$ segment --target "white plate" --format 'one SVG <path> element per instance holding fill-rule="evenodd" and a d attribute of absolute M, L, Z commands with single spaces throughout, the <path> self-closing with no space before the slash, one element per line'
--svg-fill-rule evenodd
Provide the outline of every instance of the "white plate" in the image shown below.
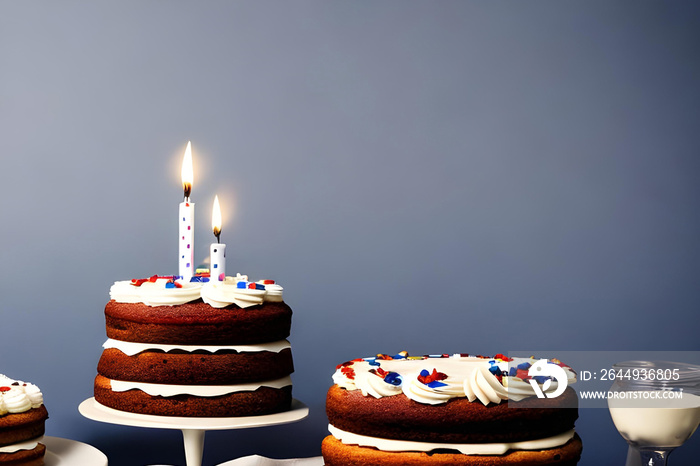
<path fill-rule="evenodd" d="M 90 445 L 76 441 L 57 437 L 44 436 L 42 442 L 47 448 L 45 456 L 45 466 L 75 466 L 79 465 L 104 466 L 108 466 L 108 459 L 101 451 Z"/>
<path fill-rule="evenodd" d="M 323 466 L 323 458 L 319 456 L 319 457 L 308 458 L 288 459 L 276 460 L 256 455 L 252 455 L 225 462 L 218 465 L 219 466 Z"/>
<path fill-rule="evenodd" d="M 269 426 L 294 422 L 305 418 L 308 414 L 309 408 L 298 400 L 293 400 L 290 411 L 266 415 L 243 417 L 215 418 L 217 417 L 200 418 L 148 415 L 119 411 L 100 404 L 92 397 L 82 402 L 79 407 L 79 411 L 84 417 L 97 421 L 115 424 L 138 427 L 173 429 L 220 430 Z"/>

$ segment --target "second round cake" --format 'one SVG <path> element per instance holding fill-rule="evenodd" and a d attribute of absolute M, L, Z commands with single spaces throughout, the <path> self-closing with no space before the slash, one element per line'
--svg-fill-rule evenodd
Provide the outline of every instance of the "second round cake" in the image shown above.
<path fill-rule="evenodd" d="M 502 355 L 493 358 L 473 357 L 466 355 L 409 357 L 405 352 L 395 356 L 382 355 L 350 361 L 339 365 L 333 377 L 334 384 L 328 391 L 326 405 L 330 435 L 323 440 L 322 451 L 326 466 L 433 465 L 468 465 L 491 466 L 520 465 L 576 465 L 580 457 L 583 444 L 573 428 L 578 415 L 578 400 L 574 391 L 565 384 L 575 382 L 575 374 L 566 366 L 554 361 L 523 359 L 514 361 Z M 537 382 L 548 380 L 547 387 L 557 390 L 557 397 L 541 399 L 536 397 L 533 385 L 528 380 L 542 377 Z M 553 364 L 562 377 L 556 381 L 535 374 L 544 365 Z"/>

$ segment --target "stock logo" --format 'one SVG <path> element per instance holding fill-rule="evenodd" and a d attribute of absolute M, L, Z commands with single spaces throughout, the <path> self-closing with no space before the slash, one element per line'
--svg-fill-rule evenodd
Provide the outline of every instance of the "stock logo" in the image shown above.
<path fill-rule="evenodd" d="M 529 382 L 538 398 L 556 398 L 564 392 L 567 386 L 568 382 L 566 373 L 563 368 L 555 364 L 548 363 L 547 359 L 541 359 L 529 367 L 528 374 L 531 378 Z M 557 384 L 556 390 L 550 393 L 546 392 L 552 384 L 552 380 L 556 380 Z M 550 377 L 544 381 L 541 388 L 535 377 Z"/>

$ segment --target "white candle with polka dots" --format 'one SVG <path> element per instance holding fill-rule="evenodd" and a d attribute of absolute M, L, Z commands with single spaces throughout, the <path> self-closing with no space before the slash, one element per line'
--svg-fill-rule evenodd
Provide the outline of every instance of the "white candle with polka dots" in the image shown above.
<path fill-rule="evenodd" d="M 189 282 L 194 274 L 194 214 L 195 204 L 190 200 L 193 178 L 193 168 L 191 150 L 191 142 L 188 142 L 182 165 L 182 179 L 184 194 L 184 200 L 179 205 L 179 254 L 178 258 L 179 270 L 179 274 L 185 282 Z"/>
<path fill-rule="evenodd" d="M 221 211 L 219 203 L 218 196 L 215 196 L 212 213 L 212 226 L 213 232 L 217 239 L 217 243 L 212 243 L 210 246 L 210 257 L 211 261 L 210 274 L 210 280 L 214 282 L 225 280 L 226 266 L 226 260 L 225 258 L 226 244 L 219 243 L 222 223 Z"/>

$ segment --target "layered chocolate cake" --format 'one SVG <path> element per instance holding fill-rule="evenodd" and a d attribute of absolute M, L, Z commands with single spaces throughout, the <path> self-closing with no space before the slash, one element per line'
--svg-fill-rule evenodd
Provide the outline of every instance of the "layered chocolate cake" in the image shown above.
<path fill-rule="evenodd" d="M 326 405 L 330 434 L 321 445 L 326 466 L 371 465 L 575 465 L 580 458 L 582 444 L 573 427 L 578 415 L 578 400 L 576 394 L 567 384 L 575 382 L 575 373 L 557 360 L 512 359 L 500 354 L 493 358 L 471 357 L 467 355 L 409 357 L 405 352 L 395 356 L 379 355 L 375 357 L 355 360 L 339 365 L 333 377 L 334 384 L 328 392 Z M 553 364 L 541 373 L 556 372 L 560 377 L 538 375 L 544 364 Z M 543 399 L 535 396 L 541 383 Z"/>
<path fill-rule="evenodd" d="M 94 392 L 99 403 L 118 410 L 144 414 L 195 417 L 223 417 L 268 414 L 289 409 L 292 397 L 291 375 L 293 366 L 290 344 L 286 339 L 290 333 L 292 310 L 282 299 L 282 287 L 269 280 L 249 282 L 246 276 L 239 275 L 222 281 L 201 283 L 196 280 L 184 284 L 170 277 L 152 277 L 148 279 L 116 282 L 110 290 L 111 301 L 105 307 L 107 341 L 99 362 Z"/>
<path fill-rule="evenodd" d="M 0 465 L 37 466 L 43 465 L 46 448 L 41 442 L 45 429 L 45 422 L 49 415 L 43 403 L 43 395 L 37 386 L 32 384 L 14 380 L 0 374 Z"/>

